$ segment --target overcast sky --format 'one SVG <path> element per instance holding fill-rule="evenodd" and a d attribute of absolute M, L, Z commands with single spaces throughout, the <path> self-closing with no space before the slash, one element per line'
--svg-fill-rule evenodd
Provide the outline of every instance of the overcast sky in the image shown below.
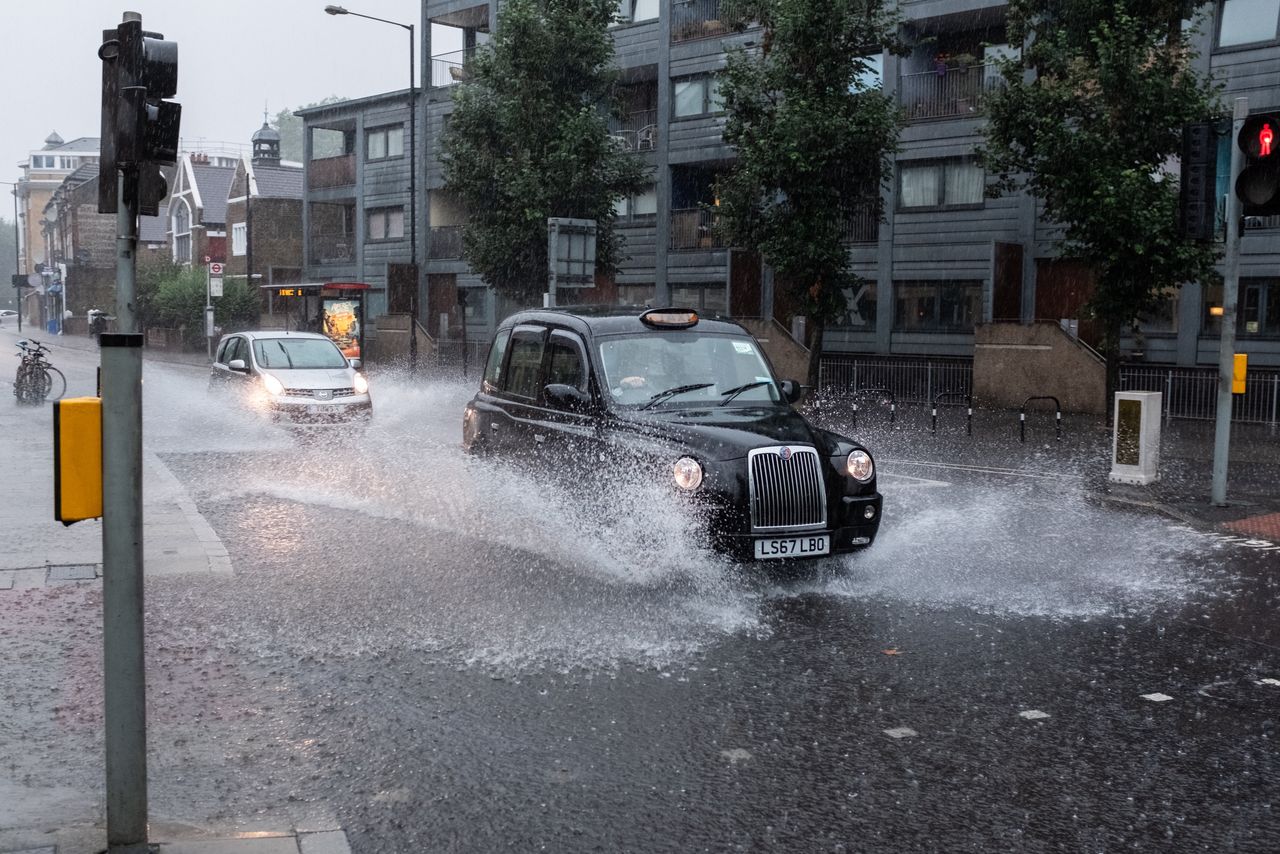
<path fill-rule="evenodd" d="M 119 24 L 124 10 L 141 12 L 144 27 L 179 43 L 179 89 L 175 99 L 182 104 L 182 137 L 187 148 L 196 148 L 200 139 L 246 143 L 262 122 L 264 103 L 271 116 L 284 107 L 295 107 L 334 95 L 351 98 L 408 88 L 408 31 L 353 16 L 325 15 L 322 0 L 4 0 L 0 12 L 3 118 L 0 122 L 0 180 L 13 181 L 21 174 L 17 166 L 55 130 L 66 140 L 100 135 L 101 62 L 96 56 L 103 30 Z M 414 25 L 419 22 L 419 0 L 356 0 L 342 4 L 353 11 Z"/>

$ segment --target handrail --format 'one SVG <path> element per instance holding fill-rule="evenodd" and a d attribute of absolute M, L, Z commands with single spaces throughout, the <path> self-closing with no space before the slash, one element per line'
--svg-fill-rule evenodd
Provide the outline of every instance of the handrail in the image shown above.
<path fill-rule="evenodd" d="M 954 406 L 967 405 L 967 434 L 972 436 L 972 392 L 958 391 L 943 391 L 935 394 L 932 403 L 932 433 L 937 434 L 937 408 L 940 402 L 945 406 Z M 948 398 L 961 398 L 965 403 L 948 403 L 944 401 Z"/>
<path fill-rule="evenodd" d="M 1059 400 L 1054 396 L 1033 396 L 1026 399 L 1023 404 L 1020 411 L 1020 441 L 1025 443 L 1025 431 L 1026 409 L 1028 403 L 1037 400 L 1053 400 L 1055 407 L 1055 414 L 1056 436 L 1057 440 L 1061 441 L 1061 406 Z"/>
<path fill-rule="evenodd" d="M 853 400 L 853 417 L 851 429 L 856 429 L 858 411 L 857 396 L 869 394 L 888 395 L 890 410 L 890 423 L 893 424 L 896 420 L 896 397 L 894 393 L 891 389 L 882 387 L 872 387 L 874 388 L 855 389 L 850 393 Z"/>

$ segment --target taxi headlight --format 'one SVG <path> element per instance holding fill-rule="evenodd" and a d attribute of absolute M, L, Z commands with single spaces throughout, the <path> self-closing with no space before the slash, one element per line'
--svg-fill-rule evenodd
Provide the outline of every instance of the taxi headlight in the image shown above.
<path fill-rule="evenodd" d="M 870 456 L 864 450 L 855 450 L 847 457 L 846 470 L 849 476 L 861 482 L 868 482 L 874 475 L 874 464 Z"/>
<path fill-rule="evenodd" d="M 263 386 L 267 392 L 274 396 L 282 395 L 284 391 L 284 385 L 275 377 L 269 374 L 263 374 L 262 377 Z"/>
<path fill-rule="evenodd" d="M 688 491 L 696 490 L 701 484 L 703 480 L 703 469 L 697 461 L 689 457 L 682 457 L 676 461 L 673 467 L 673 475 L 676 485 L 683 490 Z"/>
<path fill-rule="evenodd" d="M 353 387 L 357 394 L 364 394 L 368 393 L 369 385 L 367 380 L 361 373 L 356 373 L 354 379 Z"/>

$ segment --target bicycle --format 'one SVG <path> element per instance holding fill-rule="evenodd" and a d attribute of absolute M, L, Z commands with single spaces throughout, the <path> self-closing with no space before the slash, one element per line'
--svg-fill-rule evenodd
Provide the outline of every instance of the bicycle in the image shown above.
<path fill-rule="evenodd" d="M 39 404 L 51 398 L 58 401 L 66 391 L 66 380 L 62 372 L 50 364 L 46 358 L 49 348 L 38 341 L 23 339 L 16 343 L 21 353 L 21 358 L 14 385 L 14 393 L 19 404 Z"/>

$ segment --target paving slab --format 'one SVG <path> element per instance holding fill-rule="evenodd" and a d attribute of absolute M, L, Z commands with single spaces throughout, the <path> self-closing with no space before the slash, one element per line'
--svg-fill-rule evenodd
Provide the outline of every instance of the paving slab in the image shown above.
<path fill-rule="evenodd" d="M 160 854 L 299 854 L 298 839 L 292 835 L 266 835 L 255 834 L 229 838 L 162 842 L 158 846 Z"/>
<path fill-rule="evenodd" d="M 298 838 L 301 854 L 352 854 L 345 832 L 339 830 L 331 831 L 312 833 L 300 833 Z"/>

